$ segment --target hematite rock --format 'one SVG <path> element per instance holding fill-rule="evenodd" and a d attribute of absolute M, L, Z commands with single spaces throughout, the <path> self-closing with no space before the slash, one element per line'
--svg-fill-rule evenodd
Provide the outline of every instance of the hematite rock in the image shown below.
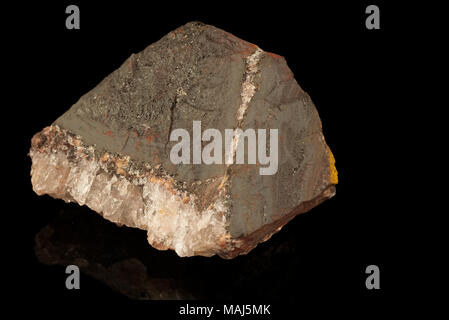
<path fill-rule="evenodd" d="M 131 55 L 120 68 L 107 77 L 52 124 L 33 137 L 31 149 L 33 190 L 39 195 L 48 194 L 53 197 L 86 205 L 110 221 L 148 231 L 148 242 L 157 249 L 174 249 L 179 256 L 209 255 L 217 254 L 224 258 L 231 258 L 248 252 L 259 243 L 268 239 L 292 218 L 334 195 L 337 175 L 332 154 L 324 139 L 318 114 L 309 96 L 300 88 L 283 58 L 259 48 L 215 27 L 195 22 L 176 29 L 140 53 Z M 173 164 L 170 159 L 170 148 L 178 142 L 170 142 L 170 133 L 177 128 L 186 129 L 192 137 L 192 122 L 199 119 L 203 128 L 214 128 L 222 132 L 228 128 L 253 129 L 279 129 L 279 167 L 275 175 L 260 175 L 260 165 L 242 164 Z"/>

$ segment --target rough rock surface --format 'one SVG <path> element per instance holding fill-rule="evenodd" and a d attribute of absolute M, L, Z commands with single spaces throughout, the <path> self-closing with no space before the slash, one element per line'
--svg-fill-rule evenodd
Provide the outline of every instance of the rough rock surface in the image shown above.
<path fill-rule="evenodd" d="M 138 54 L 131 55 L 120 68 L 107 77 L 52 124 L 33 137 L 30 153 L 32 160 L 32 186 L 37 195 L 48 194 L 53 197 L 86 205 L 107 219 L 118 224 L 147 230 L 149 244 L 159 249 L 174 249 L 179 256 L 210 256 L 216 254 L 224 258 L 231 258 L 248 252 L 259 243 L 268 239 L 292 218 L 334 195 L 337 175 L 332 154 L 324 139 L 318 114 L 309 96 L 300 88 L 283 58 L 259 48 L 215 27 L 194 22 L 181 27 L 170 33 Z M 170 159 L 170 149 L 176 142 L 170 141 L 170 133 L 177 128 L 187 129 L 192 137 L 192 123 L 196 120 L 201 120 L 202 129 L 215 128 L 222 132 L 226 129 L 275 128 L 279 130 L 279 170 L 273 175 L 259 175 L 260 164 L 173 164 Z"/>

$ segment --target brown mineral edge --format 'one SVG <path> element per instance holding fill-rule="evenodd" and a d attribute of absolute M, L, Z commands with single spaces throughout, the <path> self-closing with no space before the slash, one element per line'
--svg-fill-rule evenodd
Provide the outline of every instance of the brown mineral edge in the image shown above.
<path fill-rule="evenodd" d="M 132 55 L 124 64 L 83 97 L 51 125 L 32 137 L 30 155 L 32 159 L 31 178 L 33 189 L 38 195 L 46 195 L 87 206 L 115 224 L 147 230 L 148 243 L 160 250 L 173 249 L 180 257 L 217 255 L 230 259 L 249 252 L 259 243 L 267 240 L 298 214 L 305 212 L 334 195 L 338 179 L 334 158 L 324 139 L 318 114 L 309 96 L 300 88 L 283 58 L 267 52 L 220 29 L 194 21 L 170 33 L 140 53 Z M 175 165 L 169 160 L 170 149 L 176 143 L 168 138 L 175 128 L 185 128 L 192 137 L 192 122 L 201 119 L 203 128 L 216 128 L 220 131 L 230 128 L 245 130 L 249 128 L 276 128 L 279 132 L 279 167 L 275 175 L 259 175 L 259 165 L 214 164 L 210 165 Z"/>

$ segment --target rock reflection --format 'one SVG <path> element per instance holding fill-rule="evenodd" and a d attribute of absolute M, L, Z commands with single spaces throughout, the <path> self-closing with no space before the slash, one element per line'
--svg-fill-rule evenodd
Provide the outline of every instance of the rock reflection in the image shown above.
<path fill-rule="evenodd" d="M 46 226 L 36 236 L 35 252 L 40 262 L 49 265 L 65 265 L 74 264 L 79 266 L 81 271 L 103 282 L 109 287 L 133 299 L 207 299 L 264 298 L 284 298 L 286 288 L 293 285 L 292 280 L 299 257 L 295 254 L 297 240 L 292 232 L 285 234 L 259 246 L 246 256 L 241 256 L 231 260 L 224 260 L 216 256 L 209 258 L 201 257 L 181 258 L 171 251 L 160 251 L 153 248 L 146 242 L 146 231 L 124 227 L 119 227 L 84 207 L 68 205 Z"/>

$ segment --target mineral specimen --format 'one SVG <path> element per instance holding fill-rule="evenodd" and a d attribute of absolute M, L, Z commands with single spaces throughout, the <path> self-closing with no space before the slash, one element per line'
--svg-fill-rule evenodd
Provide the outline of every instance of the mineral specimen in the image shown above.
<path fill-rule="evenodd" d="M 298 214 L 306 211 L 334 195 L 337 176 L 333 156 L 322 135 L 320 118 L 309 96 L 299 87 L 283 57 L 267 52 L 220 29 L 196 21 L 180 27 L 139 53 L 131 55 L 120 68 L 108 76 L 53 123 L 32 137 L 30 155 L 32 159 L 31 180 L 35 192 L 87 206 L 112 222 L 146 230 L 149 244 L 158 249 L 174 249 L 179 256 L 210 256 L 217 254 L 225 259 L 247 253 L 259 243 L 268 239 Z M 248 136 L 234 135 L 230 161 L 207 164 L 200 161 L 174 163 L 170 156 L 172 148 L 178 143 L 171 136 L 174 130 L 183 129 L 192 137 L 194 121 L 200 121 L 203 128 L 211 128 L 223 133 L 230 128 L 245 133 L 262 129 L 276 129 L 278 140 L 268 139 L 268 143 L 258 144 L 258 152 L 270 153 L 273 142 L 278 143 L 275 174 L 264 175 L 259 172 L 266 165 L 258 159 L 254 165 L 249 159 L 254 152 Z M 244 137 L 248 137 L 248 162 L 232 161 Z M 207 147 L 204 135 L 196 148 Z"/>

